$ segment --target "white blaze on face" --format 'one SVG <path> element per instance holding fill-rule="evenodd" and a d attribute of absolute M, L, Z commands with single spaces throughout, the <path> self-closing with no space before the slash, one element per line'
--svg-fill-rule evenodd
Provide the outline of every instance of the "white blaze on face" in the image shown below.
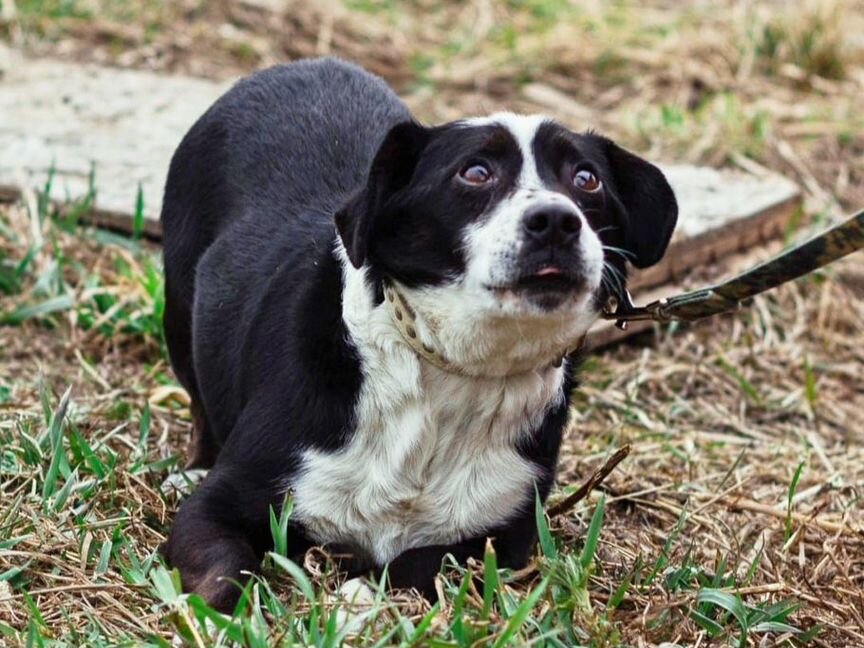
<path fill-rule="evenodd" d="M 519 146 L 522 164 L 514 191 L 498 203 L 482 221 L 468 230 L 465 243 L 467 258 L 464 286 L 471 292 L 488 293 L 488 288 L 506 285 L 515 279 L 516 264 L 522 242 L 522 221 L 527 210 L 534 205 L 554 206 L 559 205 L 572 209 L 582 222 L 578 245 L 577 256 L 581 259 L 585 285 L 584 295 L 573 295 L 578 300 L 594 293 L 600 285 L 603 263 L 603 249 L 599 238 L 589 225 L 578 205 L 567 196 L 546 186 L 541 179 L 533 149 L 533 142 L 539 127 L 549 119 L 542 115 L 523 116 L 510 113 L 500 113 L 464 122 L 468 126 L 501 125 L 509 131 Z M 511 302 L 513 307 L 518 307 L 517 299 L 509 299 L 505 295 L 501 298 Z"/>

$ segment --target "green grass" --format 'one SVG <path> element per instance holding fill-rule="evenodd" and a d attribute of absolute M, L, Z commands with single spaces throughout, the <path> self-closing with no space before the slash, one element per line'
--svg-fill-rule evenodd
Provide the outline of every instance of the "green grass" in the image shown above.
<path fill-rule="evenodd" d="M 56 400 L 44 383 L 40 385 L 42 419 L 25 418 L 0 433 L 2 480 L 13 491 L 23 485 L 0 521 L 0 549 L 12 550 L 48 527 L 80 549 L 79 560 L 97 588 L 101 582 L 124 582 L 139 606 L 156 608 L 165 627 L 195 646 L 342 645 L 349 631 L 339 624 L 339 614 L 321 580 L 315 582 L 286 557 L 285 532 L 291 506 L 271 520 L 276 549 L 265 558 L 264 575 L 250 581 L 231 619 L 216 613 L 198 597 L 181 594 L 177 574 L 164 568 L 153 548 L 144 546 L 131 532 L 136 524 L 154 524 L 134 517 L 129 509 L 128 493 L 115 497 L 124 473 L 157 484 L 177 458 L 159 459 L 150 452 L 151 420 L 149 408 L 137 413 L 137 429 L 123 434 L 136 442 L 130 452 L 119 452 L 107 441 L 112 431 L 90 430 L 86 435 L 70 411 L 74 401 L 68 389 Z M 358 640 L 365 645 L 437 645 L 470 646 L 482 642 L 501 647 L 512 641 L 540 641 L 542 645 L 571 645 L 561 637 L 587 634 L 578 626 L 558 623 L 592 614 L 586 589 L 600 535 L 603 505 L 597 507 L 581 552 L 551 550 L 543 557 L 541 575 L 516 592 L 505 585 L 510 575 L 496 569 L 494 552 L 490 548 L 481 571 L 452 567 L 443 581 L 447 607 L 455 611 L 448 626 L 430 628 L 441 607 L 436 605 L 418 620 L 412 621 L 380 590 Z M 3 629 L 10 640 L 33 646 L 118 645 L 134 641 L 139 645 L 171 645 L 159 636 L 117 635 L 104 629 L 96 616 L 71 636 L 60 640 L 35 607 L 24 629 Z M 13 591 L 25 596 L 33 584 L 28 573 L 32 564 L 40 560 L 35 550 L 32 557 L 0 575 Z M 476 574 L 490 583 L 481 603 L 476 596 L 472 579 Z M 554 544 L 540 508 L 538 518 L 547 551 Z M 155 530 L 164 534 L 165 528 L 160 524 Z"/>
<path fill-rule="evenodd" d="M 43 31 L 61 25 L 67 20 L 81 24 L 92 21 L 99 21 L 127 25 L 139 23 L 146 24 L 150 31 L 158 31 L 171 15 L 175 17 L 180 13 L 172 4 L 157 0 L 15 0 L 18 17 L 25 28 Z M 115 44 L 122 45 L 122 41 Z"/>
<path fill-rule="evenodd" d="M 754 28 L 752 34 L 754 51 L 767 70 L 773 74 L 779 73 L 784 64 L 794 65 L 806 74 L 831 79 L 844 79 L 847 73 L 847 60 L 848 38 L 842 23 L 841 3 L 812 3 L 805 3 L 801 12 L 779 13 Z"/>
<path fill-rule="evenodd" d="M 54 175 L 50 173 L 42 191 L 38 192 L 35 213 L 28 213 L 31 228 L 19 226 L 15 232 L 7 222 L 4 226 L 12 243 L 25 251 L 20 259 L 4 258 L 6 253 L 0 250 L 0 291 L 17 298 L 0 307 L 0 325 L 17 325 L 33 319 L 45 327 L 57 327 L 61 318 L 71 318 L 77 327 L 86 332 L 95 331 L 106 337 L 124 335 L 152 341 L 164 348 L 161 322 L 164 310 L 164 283 L 159 252 L 145 247 L 140 243 L 143 226 L 143 197 L 139 187 L 134 220 L 135 230 L 132 240 L 103 231 L 80 228 L 80 217 L 90 210 L 95 199 L 95 176 L 91 170 L 90 190 L 83 198 L 60 208 L 48 200 Z M 109 244 L 110 271 L 97 271 L 71 256 L 60 242 L 64 234 L 75 234 L 80 231 L 95 244 Z M 110 277 L 111 285 L 104 285 L 105 275 Z"/>
<path fill-rule="evenodd" d="M 57 403 L 43 390 L 45 420 L 22 425 L 0 443 L 4 447 L 3 476 L 27 475 L 29 495 L 18 496 L 1 524 L 0 547 L 10 548 L 48 523 L 77 538 L 76 544 L 88 548 L 82 556 L 96 583 L 110 573 L 123 579 L 135 596 L 154 606 L 166 627 L 194 646 L 341 646 L 348 635 L 326 590 L 284 556 L 284 545 L 266 557 L 264 576 L 253 578 L 230 619 L 217 613 L 198 597 L 181 594 L 177 574 L 166 569 L 156 556 L 126 535 L 133 521 L 123 509 L 107 510 L 103 499 L 117 488 L 118 474 L 163 476 L 168 465 L 146 454 L 150 418 L 146 410 L 139 415 L 138 443 L 134 452 L 125 459 L 99 440 L 91 446 L 68 416 L 69 391 Z M 603 498 L 595 508 L 581 548 L 563 545 L 550 531 L 541 507 L 536 508 L 540 539 L 539 576 L 515 590 L 507 585 L 511 575 L 496 569 L 495 553 L 489 548 L 481 570 L 452 567 L 443 581 L 446 608 L 452 611 L 448 624 L 440 625 L 441 602 L 417 619 L 411 620 L 380 590 L 359 634 L 350 640 L 358 645 L 443 646 L 509 645 L 586 646 L 617 646 L 619 641 L 614 612 L 629 589 L 650 588 L 659 573 L 667 574 L 667 586 L 672 592 L 704 582 L 705 576 L 693 566 L 669 566 L 666 548 L 646 579 L 629 574 L 605 607 L 594 605 L 588 588 L 595 565 L 595 551 L 602 540 Z M 723 576 L 722 569 L 699 591 L 691 616 L 714 636 L 743 637 L 766 632 L 800 632 L 787 622 L 794 605 L 745 607 L 741 598 L 715 587 L 735 587 L 734 578 Z M 136 645 L 170 646 L 162 637 L 120 636 L 103 631 L 97 618 L 69 638 L 57 641 L 49 624 L 35 610 L 23 631 L 6 629 L 10 639 L 35 646 L 120 645 L 134 641 Z M 0 575 L 16 591 L 27 592 L 27 563 Z M 121 520 L 109 526 L 93 522 L 94 508 Z M 473 577 L 480 576 L 489 584 L 480 600 L 473 588 Z M 288 517 L 272 518 L 278 546 Z M 19 516 L 21 505 L 33 505 L 31 516 Z M 679 575 L 684 572 L 697 574 L 687 580 Z"/>
<path fill-rule="evenodd" d="M 136 526 L 153 524 L 146 519 L 138 519 L 123 498 L 115 497 L 124 475 L 147 479 L 163 474 L 176 463 L 176 457 L 166 459 L 150 455 L 146 450 L 149 421 L 147 410 L 139 415 L 138 445 L 135 453 L 127 454 L 117 450 L 109 441 L 112 431 L 86 429 L 86 421 L 77 420 L 70 411 L 74 402 L 69 388 L 58 401 L 44 382 L 39 388 L 43 417 L 22 416 L 11 425 L 0 428 L 0 472 L 4 485 L 4 502 L 9 504 L 0 520 L 0 554 L 30 545 L 34 537 L 40 537 L 50 545 L 62 538 L 78 549 L 78 563 L 97 590 L 110 572 L 133 592 L 145 587 L 157 558 L 151 547 L 143 547 L 129 534 Z M 95 616 L 83 629 L 60 641 L 52 640 L 54 633 L 42 614 L 32 613 L 25 628 L 6 633 L 12 638 L 23 639 L 27 645 L 110 645 L 115 638 L 107 635 Z M 31 567 L 41 559 L 35 557 L 21 561 L 20 567 L 0 574 L 0 581 L 4 581 L 27 602 L 29 591 L 35 590 L 29 599 L 44 587 L 33 587 Z"/>
<path fill-rule="evenodd" d="M 45 17 L 54 19 L 69 18 L 90 18 L 94 16 L 92 10 L 86 3 L 79 0 L 16 0 L 16 6 L 19 12 L 25 16 L 34 16 Z"/>

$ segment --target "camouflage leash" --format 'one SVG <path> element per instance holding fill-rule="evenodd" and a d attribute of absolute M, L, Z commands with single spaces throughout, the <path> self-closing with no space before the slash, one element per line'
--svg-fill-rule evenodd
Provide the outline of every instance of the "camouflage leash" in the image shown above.
<path fill-rule="evenodd" d="M 617 298 L 617 306 L 614 311 L 608 308 L 603 313 L 603 318 L 616 320 L 616 326 L 625 330 L 628 321 L 642 320 L 669 321 L 693 321 L 724 312 L 740 309 L 744 301 L 758 294 L 811 272 L 864 247 L 864 209 L 852 217 L 804 243 L 785 252 L 725 282 L 699 290 L 656 301 L 642 307 L 634 306 L 628 291 Z"/>

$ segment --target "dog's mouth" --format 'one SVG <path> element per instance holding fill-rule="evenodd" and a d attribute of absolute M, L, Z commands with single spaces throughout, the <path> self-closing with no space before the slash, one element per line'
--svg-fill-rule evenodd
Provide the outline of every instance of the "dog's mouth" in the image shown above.
<path fill-rule="evenodd" d="M 498 286 L 489 286 L 490 291 L 503 293 L 510 292 L 529 296 L 533 294 L 559 294 L 563 295 L 575 293 L 581 291 L 585 285 L 585 279 L 581 274 L 564 270 L 560 266 L 546 265 L 532 272 L 521 274 L 512 282 Z"/>
<path fill-rule="evenodd" d="M 566 304 L 572 302 L 573 298 L 582 295 L 586 289 L 586 279 L 581 272 L 571 271 L 556 265 L 544 265 L 532 271 L 519 275 L 515 280 L 504 285 L 487 287 L 502 299 L 515 298 L 543 311 L 552 311 L 562 307 Z"/>

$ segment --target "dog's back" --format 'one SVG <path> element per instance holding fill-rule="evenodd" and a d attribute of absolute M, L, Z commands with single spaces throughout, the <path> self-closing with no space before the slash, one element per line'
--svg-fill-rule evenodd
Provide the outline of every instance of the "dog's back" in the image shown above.
<path fill-rule="evenodd" d="M 192 360 L 192 311 L 195 298 L 195 277 L 202 256 L 229 227 L 237 230 L 232 235 L 249 234 L 263 242 L 288 225 L 312 237 L 334 231 L 331 214 L 363 183 L 373 156 L 384 136 L 394 124 L 411 119 L 410 113 L 384 82 L 356 66 L 336 59 L 318 59 L 273 67 L 238 82 L 197 121 L 178 147 L 170 166 L 162 211 L 166 288 L 165 333 L 173 368 L 192 397 L 196 432 L 193 442 L 191 465 L 209 465 L 215 458 L 215 447 L 201 434 L 206 425 Z M 308 223 L 290 223 L 298 214 L 323 216 Z M 254 221 L 254 226 L 243 228 L 242 221 Z M 284 211 L 273 210 L 272 205 L 286 206 Z"/>

